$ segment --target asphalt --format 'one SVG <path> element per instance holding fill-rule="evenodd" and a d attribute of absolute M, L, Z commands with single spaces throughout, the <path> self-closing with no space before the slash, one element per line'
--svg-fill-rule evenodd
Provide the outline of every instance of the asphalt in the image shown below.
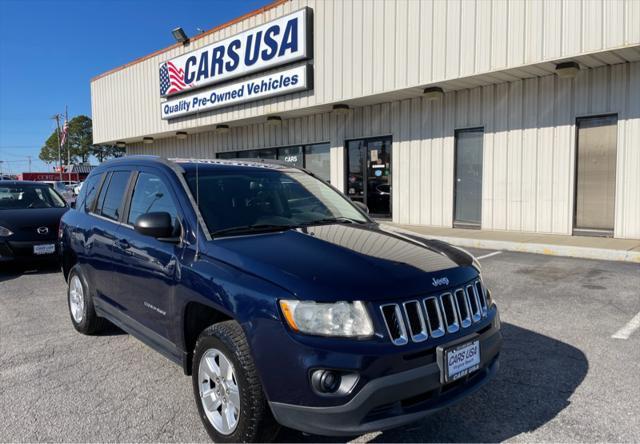
<path fill-rule="evenodd" d="M 640 329 L 625 339 L 613 339 L 613 335 L 640 311 L 640 264 L 554 257 L 510 252 L 504 252 L 481 259 L 484 277 L 501 309 L 504 342 L 499 373 L 493 381 L 461 403 L 404 428 L 353 437 L 353 441 L 392 442 L 596 442 L 640 442 Z M 181 369 L 133 338 L 114 328 L 104 335 L 92 337 L 81 336 L 72 328 L 66 306 L 64 279 L 54 270 L 23 273 L 0 271 L 0 441 L 141 442 L 208 441 L 195 410 L 190 378 L 183 376 Z M 334 441 L 285 429 L 276 437 L 280 441 Z M 478 257 L 493 252 L 472 250 Z"/>

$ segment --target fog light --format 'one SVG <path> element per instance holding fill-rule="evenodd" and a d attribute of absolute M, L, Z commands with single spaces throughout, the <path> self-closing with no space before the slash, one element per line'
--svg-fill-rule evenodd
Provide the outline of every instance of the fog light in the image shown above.
<path fill-rule="evenodd" d="M 341 384 L 341 375 L 338 373 L 331 370 L 317 370 L 312 374 L 311 381 L 313 386 L 318 392 L 323 393 L 335 393 L 339 388 Z"/>

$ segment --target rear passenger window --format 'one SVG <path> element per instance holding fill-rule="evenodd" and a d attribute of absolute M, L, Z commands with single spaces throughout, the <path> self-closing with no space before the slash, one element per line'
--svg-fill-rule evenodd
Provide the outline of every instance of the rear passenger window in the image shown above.
<path fill-rule="evenodd" d="M 119 213 L 123 198 L 124 197 L 130 174 L 128 171 L 117 171 L 112 173 L 109 182 L 106 186 L 103 186 L 99 197 L 98 213 L 108 218 L 115 220 L 119 219 Z"/>
<path fill-rule="evenodd" d="M 84 208 L 84 212 L 89 212 L 92 208 L 96 198 L 98 189 L 102 175 L 100 174 L 94 174 L 85 181 L 82 186 L 78 200 L 76 208 L 79 209 Z"/>
<path fill-rule="evenodd" d="M 143 214 L 151 212 L 165 212 L 170 214 L 176 227 L 175 222 L 178 215 L 177 210 L 170 193 L 164 182 L 157 176 L 153 174 L 142 172 L 138 176 L 131 203 L 128 219 L 129 224 L 134 225 L 137 218 Z"/>

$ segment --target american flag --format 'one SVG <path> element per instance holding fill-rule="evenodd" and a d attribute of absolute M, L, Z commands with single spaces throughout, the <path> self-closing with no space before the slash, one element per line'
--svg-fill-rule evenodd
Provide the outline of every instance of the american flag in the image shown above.
<path fill-rule="evenodd" d="M 65 119 L 65 122 L 62 129 L 60 140 L 60 145 L 61 147 L 64 146 L 67 137 L 68 129 L 68 123 Z"/>
<path fill-rule="evenodd" d="M 160 69 L 160 91 L 162 96 L 179 92 L 188 87 L 184 81 L 184 69 L 177 69 L 175 65 L 170 61 L 163 63 Z"/>

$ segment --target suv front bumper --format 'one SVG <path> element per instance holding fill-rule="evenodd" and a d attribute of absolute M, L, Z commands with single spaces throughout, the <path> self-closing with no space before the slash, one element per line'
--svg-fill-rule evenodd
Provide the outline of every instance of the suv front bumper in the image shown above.
<path fill-rule="evenodd" d="M 494 327 L 480 335 L 470 335 L 454 342 L 458 343 L 476 339 L 480 339 L 481 355 L 480 368 L 471 374 L 449 384 L 442 384 L 441 379 L 441 370 L 438 362 L 368 381 L 350 401 L 343 405 L 323 407 L 312 407 L 274 402 L 270 402 L 271 409 L 277 421 L 284 426 L 305 432 L 322 435 L 345 436 L 358 434 L 397 427 L 414 422 L 465 397 L 479 388 L 495 374 L 499 366 L 499 353 L 502 341 L 502 336 L 499 329 Z"/>

